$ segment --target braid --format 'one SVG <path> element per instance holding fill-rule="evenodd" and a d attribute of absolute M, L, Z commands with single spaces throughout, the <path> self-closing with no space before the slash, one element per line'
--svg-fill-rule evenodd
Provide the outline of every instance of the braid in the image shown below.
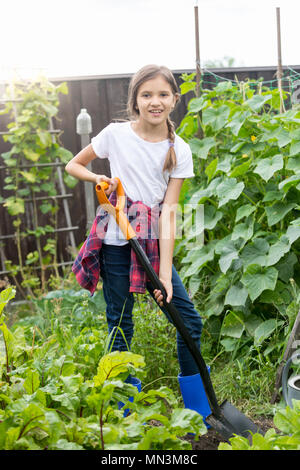
<path fill-rule="evenodd" d="M 170 119 L 168 116 L 166 123 L 167 123 L 168 131 L 168 137 L 170 146 L 169 147 L 164 164 L 163 171 L 172 171 L 176 166 L 177 162 L 176 155 L 174 147 L 175 137 L 175 128 L 174 124 Z"/>

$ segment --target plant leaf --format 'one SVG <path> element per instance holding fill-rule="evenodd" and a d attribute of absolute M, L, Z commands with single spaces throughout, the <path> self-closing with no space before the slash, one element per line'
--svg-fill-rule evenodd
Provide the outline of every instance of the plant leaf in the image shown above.
<path fill-rule="evenodd" d="M 29 148 L 23 150 L 25 158 L 31 161 L 36 162 L 39 160 L 40 156 L 40 154 Z"/>
<path fill-rule="evenodd" d="M 28 394 L 32 394 L 39 388 L 40 382 L 39 377 L 39 373 L 36 371 L 27 370 L 27 376 L 23 384 L 23 385 L 25 389 Z"/>
<path fill-rule="evenodd" d="M 237 222 L 242 219 L 242 218 L 247 217 L 256 210 L 256 207 L 251 204 L 245 204 L 247 205 L 240 206 L 237 210 L 235 221 L 236 222 Z"/>
<path fill-rule="evenodd" d="M 267 254 L 269 251 L 269 246 L 268 242 L 264 239 L 260 238 L 256 238 L 244 248 L 240 255 L 243 262 L 245 269 L 248 265 L 255 264 L 262 266 L 265 266 L 267 261 Z"/>
<path fill-rule="evenodd" d="M 260 344 L 272 334 L 277 327 L 277 320 L 273 318 L 272 318 L 261 323 L 256 329 L 254 334 L 254 338 L 256 345 Z"/>
<path fill-rule="evenodd" d="M 250 160 L 246 161 L 240 165 L 239 165 L 232 170 L 230 174 L 230 177 L 234 177 L 241 176 L 248 172 L 250 166 L 253 160 L 249 159 Z"/>
<path fill-rule="evenodd" d="M 205 172 L 205 173 L 208 177 L 208 181 L 210 181 L 214 176 L 217 170 L 218 162 L 218 158 L 215 158 L 215 159 L 211 161 L 209 165 L 206 167 Z"/>
<path fill-rule="evenodd" d="M 8 213 L 13 216 L 25 212 L 25 204 L 23 199 L 13 196 L 8 198 L 7 198 L 4 204 L 3 203 L 4 207 L 7 207 Z"/>
<path fill-rule="evenodd" d="M 285 179 L 286 180 L 281 181 L 281 182 L 278 186 L 279 189 L 281 190 L 281 189 L 286 193 L 292 186 L 296 186 L 299 183 L 300 179 L 300 175 L 298 174 Z"/>
<path fill-rule="evenodd" d="M 291 246 L 289 240 L 286 236 L 283 235 L 275 244 L 271 245 L 270 250 L 267 256 L 267 261 L 266 266 L 271 266 L 275 264 L 283 257 L 285 253 L 289 252 Z"/>
<path fill-rule="evenodd" d="M 193 261 L 191 265 L 188 269 L 184 274 L 184 278 L 186 278 L 195 274 L 199 271 L 201 267 L 209 261 L 213 260 L 214 256 L 214 249 L 215 245 L 216 244 L 212 243 L 203 246 L 199 249 L 194 250 L 190 252 L 193 256 Z"/>
<path fill-rule="evenodd" d="M 115 351 L 102 357 L 98 365 L 97 374 L 94 378 L 95 385 L 102 385 L 106 379 L 110 379 L 117 376 L 122 373 L 128 371 L 129 364 L 131 364 L 135 367 L 144 367 L 145 365 L 143 357 L 140 355 L 132 353 L 128 351 Z"/>
<path fill-rule="evenodd" d="M 231 286 L 227 292 L 226 295 L 224 303 L 226 305 L 237 306 L 241 306 L 245 305 L 248 296 L 248 292 L 246 288 L 243 286 L 239 284 L 234 284 L 236 285 Z"/>
<path fill-rule="evenodd" d="M 235 225 L 232 234 L 232 240 L 235 240 L 239 238 L 243 238 L 245 240 L 243 241 L 248 241 L 253 236 L 254 222 L 254 218 L 252 217 L 248 217 L 244 223 L 242 223 Z"/>
<path fill-rule="evenodd" d="M 223 247 L 220 258 L 219 263 L 220 268 L 223 273 L 226 273 L 227 271 L 230 267 L 233 260 L 238 258 L 239 256 L 239 252 L 235 245 L 234 241 L 229 241 Z"/>
<path fill-rule="evenodd" d="M 227 314 L 225 318 L 222 326 L 221 333 L 224 336 L 228 336 L 236 338 L 240 338 L 242 335 L 245 327 L 244 326 L 243 314 L 240 312 L 232 312 L 232 311 Z"/>
<path fill-rule="evenodd" d="M 22 175 L 28 183 L 35 183 L 36 181 L 36 175 L 31 172 L 27 171 L 20 171 L 20 175 L 21 173 Z"/>
<path fill-rule="evenodd" d="M 289 203 L 287 204 L 283 202 L 278 202 L 270 206 L 265 208 L 266 213 L 269 227 L 270 227 L 281 221 L 285 216 L 285 215 L 293 209 L 296 205 L 296 203 Z"/>
<path fill-rule="evenodd" d="M 207 108 L 203 112 L 202 117 L 203 123 L 205 126 L 210 125 L 213 130 L 216 131 L 220 130 L 226 124 L 228 117 L 230 113 L 230 108 L 226 105 L 222 105 L 216 108 L 212 107 Z"/>
<path fill-rule="evenodd" d="M 226 178 L 216 189 L 217 195 L 219 199 L 219 207 L 223 206 L 224 205 L 230 200 L 234 200 L 238 199 L 238 198 L 242 192 L 245 186 L 243 182 L 237 182 L 236 178 Z"/>
<path fill-rule="evenodd" d="M 230 128 L 233 135 L 238 136 L 240 130 L 246 120 L 251 114 L 249 111 L 237 111 L 233 116 L 230 122 L 227 123 L 226 128 Z M 232 152 L 239 150 L 245 143 L 246 142 L 242 142 L 239 147 L 234 146 L 235 150 L 231 149 Z"/>
<path fill-rule="evenodd" d="M 300 140 L 293 140 L 290 146 L 290 151 L 289 155 L 291 156 L 298 155 L 300 154 Z"/>
<path fill-rule="evenodd" d="M 15 297 L 16 293 L 16 289 L 13 287 L 8 287 L 0 292 L 0 315 L 1 315 L 3 310 L 9 301 L 13 299 Z"/>
<path fill-rule="evenodd" d="M 205 159 L 206 159 L 211 148 L 215 147 L 217 143 L 216 142 L 214 137 L 206 137 L 201 140 L 196 138 L 191 139 L 189 142 L 193 155 L 194 153 L 198 158 Z"/>
<path fill-rule="evenodd" d="M 189 112 L 194 113 L 196 113 L 203 109 L 207 104 L 207 100 L 202 96 L 199 98 L 194 98 L 189 101 L 188 108 Z M 188 91 L 195 88 L 195 86 L 192 86 L 192 88 L 188 87 L 189 88 L 191 88 Z"/>
<path fill-rule="evenodd" d="M 266 267 L 260 266 L 256 264 L 252 264 L 248 266 L 241 279 L 241 281 L 247 289 L 250 297 L 253 302 L 262 292 L 267 289 L 274 290 L 275 288 L 278 275 L 278 271 L 273 267 Z"/>
<path fill-rule="evenodd" d="M 253 171 L 258 174 L 266 181 L 267 181 L 273 176 L 275 172 L 283 168 L 283 158 L 281 154 L 277 154 L 272 157 L 260 159 L 258 163 Z"/>
<path fill-rule="evenodd" d="M 272 95 L 270 94 L 266 94 L 268 95 L 255 95 L 251 98 L 244 102 L 245 107 L 246 106 L 248 106 L 254 111 L 259 111 L 260 109 L 264 104 L 272 99 Z"/>
<path fill-rule="evenodd" d="M 217 211 L 213 206 L 205 204 L 204 209 L 204 229 L 211 230 L 213 230 L 217 224 L 219 220 L 223 217 L 223 212 L 221 211 Z"/>

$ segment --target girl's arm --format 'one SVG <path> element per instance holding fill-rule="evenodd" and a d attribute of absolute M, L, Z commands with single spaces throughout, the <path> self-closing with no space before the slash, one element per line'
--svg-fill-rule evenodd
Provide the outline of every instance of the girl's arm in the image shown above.
<path fill-rule="evenodd" d="M 114 190 L 116 189 L 117 183 L 115 180 L 104 175 L 100 175 L 92 172 L 86 168 L 86 167 L 90 161 L 94 160 L 97 156 L 94 151 L 91 144 L 83 149 L 66 165 L 65 169 L 69 174 L 78 179 L 91 182 L 97 184 L 103 181 L 107 182 L 110 186 L 105 192 L 107 196 Z"/>
<path fill-rule="evenodd" d="M 184 179 L 176 178 L 170 178 L 165 196 L 161 214 L 159 221 L 159 232 L 160 254 L 160 264 L 159 277 L 167 292 L 167 302 L 170 302 L 172 297 L 172 272 L 173 254 L 176 231 L 176 213 L 180 192 Z M 162 306 L 162 296 L 160 290 L 155 290 L 154 294 L 157 301 Z"/>

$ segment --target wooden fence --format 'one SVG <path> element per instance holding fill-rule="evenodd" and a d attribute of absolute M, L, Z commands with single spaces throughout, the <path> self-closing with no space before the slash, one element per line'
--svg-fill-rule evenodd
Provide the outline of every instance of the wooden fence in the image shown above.
<path fill-rule="evenodd" d="M 69 90 L 67 95 L 60 95 L 60 105 L 58 117 L 54 126 L 62 130 L 61 144 L 75 155 L 81 150 L 81 141 L 80 136 L 76 134 L 76 119 L 82 108 L 86 108 L 92 119 L 92 129 L 91 138 L 113 120 L 126 118 L 126 106 L 128 86 L 131 75 L 113 75 L 50 79 L 55 84 L 66 82 Z M 224 79 L 235 80 L 257 79 L 262 78 L 265 82 L 274 83 L 276 87 L 276 67 L 247 68 L 211 69 L 203 75 L 204 87 L 209 88 L 215 85 L 217 81 Z M 86 212 L 83 183 L 79 182 L 74 189 L 67 192 L 72 192 L 72 196 L 68 201 L 73 226 L 78 226 L 78 229 L 74 232 L 76 245 L 82 243 L 86 235 Z M 5 253 L 5 257 L 13 262 L 17 261 L 15 245 L 13 238 L 2 238 L 14 233 L 11 218 L 1 205 L 0 212 L 2 247 Z M 58 239 L 58 259 L 71 262 L 72 256 L 67 248 L 69 244 L 68 232 L 61 232 Z M 191 93 L 183 96 L 172 116 L 177 126 L 185 114 Z M 110 175 L 108 160 L 98 159 L 92 162 L 92 171 L 102 174 Z M 292 69 L 283 66 L 285 77 L 283 84 L 283 89 L 290 89 L 291 82 L 288 77 L 292 74 L 300 73 L 300 66 L 293 66 Z M 6 131 L 9 118 L 4 114 L 0 119 L 0 133 Z M 174 75 L 178 84 L 181 84 L 181 73 L 192 73 L 194 70 L 175 70 Z M 0 137 L 0 154 L 9 150 L 11 144 L 5 143 Z M 62 228 L 66 226 L 65 214 L 61 208 L 60 224 Z M 0 175 L 1 189 L 4 185 L 5 170 L 1 170 Z M 32 250 L 28 240 L 23 248 L 24 254 Z M 3 274 L 3 259 L 0 265 L 0 282 Z M 0 99 L 4 90 L 5 84 L 0 85 Z M 0 156 L 0 167 L 3 167 L 3 160 Z M 2 196 L 6 195 L 1 191 Z"/>

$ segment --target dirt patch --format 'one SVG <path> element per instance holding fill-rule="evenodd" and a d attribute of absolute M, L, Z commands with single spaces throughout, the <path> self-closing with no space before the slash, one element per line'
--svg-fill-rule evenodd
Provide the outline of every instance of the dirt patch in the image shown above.
<path fill-rule="evenodd" d="M 198 451 L 205 450 L 218 450 L 219 444 L 226 441 L 221 435 L 214 430 L 211 428 L 207 430 L 207 433 L 201 436 L 196 440 L 193 436 L 189 434 L 180 439 L 186 440 L 190 442 L 192 446 L 192 450 Z M 265 417 L 261 417 L 252 421 L 265 433 L 268 429 L 273 428 L 278 432 L 273 422 L 273 418 Z M 163 425 L 158 421 L 152 420 L 148 422 L 153 426 L 159 426 Z"/>
<path fill-rule="evenodd" d="M 202 450 L 218 450 L 218 447 L 221 442 L 226 442 L 224 438 L 214 430 L 210 428 L 205 435 L 201 436 L 196 440 L 192 437 L 186 435 L 185 439 L 190 441 L 192 445 L 192 449 L 197 451 Z M 253 421 L 257 424 L 262 431 L 265 432 L 271 428 L 275 428 L 272 418 L 260 418 Z"/>

